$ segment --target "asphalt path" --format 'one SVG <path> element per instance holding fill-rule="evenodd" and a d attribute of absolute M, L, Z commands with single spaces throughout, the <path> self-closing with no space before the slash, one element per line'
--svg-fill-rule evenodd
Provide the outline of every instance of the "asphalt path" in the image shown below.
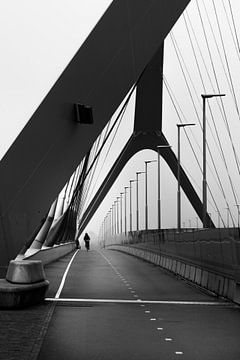
<path fill-rule="evenodd" d="M 166 359 L 208 360 L 212 359 L 225 360 L 240 360 L 240 307 L 218 298 L 156 266 L 131 256 L 113 251 L 88 251 L 80 250 L 75 255 L 64 282 L 62 278 L 72 257 L 72 254 L 53 264 L 46 269 L 47 277 L 50 281 L 50 288 L 47 294 L 47 301 L 53 301 L 56 305 L 38 360 L 49 359 L 79 359 L 90 360 L 94 359 L 113 360 L 131 359 L 145 360 Z"/>

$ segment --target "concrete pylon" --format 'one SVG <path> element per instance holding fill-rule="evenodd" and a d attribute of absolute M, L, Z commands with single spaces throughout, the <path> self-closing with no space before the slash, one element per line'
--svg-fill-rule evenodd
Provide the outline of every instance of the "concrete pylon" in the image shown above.
<path fill-rule="evenodd" d="M 162 132 L 162 91 L 163 61 L 164 47 L 163 43 L 145 69 L 139 80 L 137 87 L 135 112 L 134 131 L 128 142 L 121 153 L 96 194 L 83 215 L 79 226 L 78 237 L 86 226 L 118 176 L 131 157 L 141 150 L 148 149 L 157 151 L 157 145 L 170 145 Z M 181 180 L 180 184 L 187 197 L 198 215 L 202 220 L 202 203 L 182 167 L 180 168 L 180 176 Z M 177 159 L 171 148 L 160 148 L 160 154 L 167 163 L 175 177 L 177 178 Z M 212 228 L 215 227 L 209 216 L 208 221 Z"/>

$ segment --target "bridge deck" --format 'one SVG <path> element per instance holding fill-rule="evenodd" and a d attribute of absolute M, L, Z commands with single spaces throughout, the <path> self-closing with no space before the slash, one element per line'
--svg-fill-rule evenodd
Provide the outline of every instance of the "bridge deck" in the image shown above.
<path fill-rule="evenodd" d="M 240 325 L 240 316 L 239 307 L 219 299 L 153 265 L 125 254 L 112 251 L 99 252 L 94 250 L 87 252 L 81 249 L 75 256 L 67 276 L 58 301 L 53 301 L 60 285 L 63 274 L 71 258 L 72 254 L 47 267 L 46 272 L 51 285 L 47 295 L 48 299 L 44 305 L 25 310 L 13 312 L 1 312 L 3 316 L 9 314 L 7 334 L 11 335 L 10 327 L 11 317 L 15 319 L 15 331 L 18 331 L 18 337 L 15 341 L 15 349 L 22 349 L 25 356 L 13 354 L 0 358 L 25 359 L 27 350 L 32 355 L 27 358 L 37 359 L 108 359 L 174 359 L 179 356 L 185 359 L 239 359 L 240 355 L 239 337 Z M 8 345 L 2 346 L 6 350 Z M 28 341 L 26 331 L 28 331 Z"/>

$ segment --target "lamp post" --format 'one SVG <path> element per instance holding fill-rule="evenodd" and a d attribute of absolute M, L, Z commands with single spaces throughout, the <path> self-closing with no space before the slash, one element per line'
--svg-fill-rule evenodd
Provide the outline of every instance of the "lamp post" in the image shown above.
<path fill-rule="evenodd" d="M 172 146 L 168 145 L 159 145 L 157 146 L 158 154 L 158 230 L 162 229 L 161 228 L 161 195 L 160 176 L 160 149 L 163 148 L 169 148 Z"/>
<path fill-rule="evenodd" d="M 120 197 L 117 197 L 116 203 L 117 209 L 117 213 L 116 211 L 117 217 L 117 234 L 119 234 L 119 205 L 118 207 Z"/>
<path fill-rule="evenodd" d="M 203 226 L 204 228 L 208 227 L 207 220 L 207 189 L 206 170 L 206 99 L 208 99 L 214 97 L 222 97 L 226 95 L 224 94 L 202 94 L 203 104 L 203 171 L 202 190 L 203 210 Z"/>
<path fill-rule="evenodd" d="M 227 228 L 229 228 L 229 212 L 230 210 L 228 206 L 227 208 L 224 209 L 227 210 Z"/>
<path fill-rule="evenodd" d="M 129 185 L 130 193 L 130 198 L 129 202 L 130 206 L 130 232 L 132 232 L 132 183 L 136 181 L 137 180 L 131 180 L 129 181 L 130 187 Z"/>
<path fill-rule="evenodd" d="M 115 200 L 112 206 L 113 208 L 113 234 L 115 237 L 116 233 L 116 213 Z"/>
<path fill-rule="evenodd" d="M 149 161 L 145 161 L 145 230 L 148 230 L 148 202 L 147 185 L 147 167 L 149 163 L 156 162 L 156 160 L 147 160 Z"/>
<path fill-rule="evenodd" d="M 145 173 L 143 172 L 136 172 L 136 230 L 139 231 L 139 203 L 138 188 L 138 181 L 139 181 L 138 179 L 139 175 Z"/>
<path fill-rule="evenodd" d="M 238 225 L 238 229 L 239 227 L 240 220 L 239 215 L 239 208 L 240 204 L 235 204 L 235 205 L 237 208 L 237 215 L 238 223 L 237 221 Z"/>
<path fill-rule="evenodd" d="M 110 209 L 111 219 L 111 236 L 113 236 L 113 208 L 111 205 Z"/>
<path fill-rule="evenodd" d="M 217 215 L 218 219 L 218 228 L 220 228 L 220 211 L 218 210 L 216 210 Z"/>
<path fill-rule="evenodd" d="M 177 200 L 177 224 L 178 232 L 181 232 L 181 191 L 180 186 L 181 182 L 180 175 L 180 129 L 187 126 L 193 126 L 196 124 L 192 123 L 185 123 L 183 124 L 177 124 L 178 134 L 178 168 L 177 175 L 178 181 Z"/>
<path fill-rule="evenodd" d="M 124 207 L 125 223 L 125 236 L 127 236 L 127 217 L 126 213 L 127 207 L 126 205 L 127 203 L 126 199 L 127 195 L 127 189 L 130 187 L 124 187 L 124 195 L 125 193 L 124 202 Z"/>
<path fill-rule="evenodd" d="M 125 192 L 121 192 L 120 195 L 120 232 L 122 235 L 122 196 L 124 193 Z"/>

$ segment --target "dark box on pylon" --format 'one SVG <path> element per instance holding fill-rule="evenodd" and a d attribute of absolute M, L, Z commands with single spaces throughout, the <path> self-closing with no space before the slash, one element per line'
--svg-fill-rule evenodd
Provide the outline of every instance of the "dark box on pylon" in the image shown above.
<path fill-rule="evenodd" d="M 76 103 L 75 105 L 75 109 L 76 121 L 82 124 L 93 124 L 93 117 L 92 108 L 89 106 L 88 106 L 81 104 Z"/>

